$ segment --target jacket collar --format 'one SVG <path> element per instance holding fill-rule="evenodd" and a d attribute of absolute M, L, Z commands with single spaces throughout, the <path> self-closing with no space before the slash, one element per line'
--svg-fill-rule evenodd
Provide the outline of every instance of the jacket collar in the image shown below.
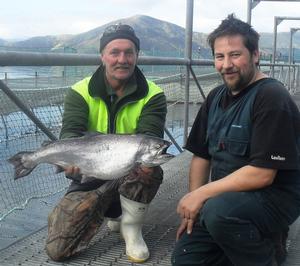
<path fill-rule="evenodd" d="M 125 91 L 125 98 L 130 98 L 130 100 L 137 100 L 142 98 L 146 96 L 148 92 L 148 85 L 146 80 L 144 76 L 138 67 L 135 68 L 133 75 L 126 86 L 124 91 L 128 90 L 128 95 Z M 106 101 L 109 99 L 109 90 L 107 87 L 107 82 L 105 76 L 105 69 L 102 63 L 92 76 L 90 80 L 88 88 L 89 94 L 93 97 L 99 97 Z"/>

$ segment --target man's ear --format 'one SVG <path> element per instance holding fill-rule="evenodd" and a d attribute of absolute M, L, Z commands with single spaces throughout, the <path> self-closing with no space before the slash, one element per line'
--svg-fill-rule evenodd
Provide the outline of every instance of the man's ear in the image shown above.
<path fill-rule="evenodd" d="M 256 66 L 259 62 L 260 56 L 259 50 L 255 50 L 253 53 L 254 64 L 255 62 Z"/>
<path fill-rule="evenodd" d="M 103 66 L 105 65 L 103 60 L 102 59 L 103 55 L 102 57 L 102 53 L 100 53 L 100 56 L 99 56 Z"/>

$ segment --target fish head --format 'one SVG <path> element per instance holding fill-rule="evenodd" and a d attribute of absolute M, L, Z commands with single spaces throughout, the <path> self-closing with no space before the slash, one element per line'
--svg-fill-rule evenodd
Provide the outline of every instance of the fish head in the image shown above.
<path fill-rule="evenodd" d="M 140 145 L 138 155 L 139 155 L 138 162 L 147 167 L 152 167 L 160 165 L 165 163 L 175 156 L 174 155 L 167 153 L 167 150 L 172 143 L 163 139 L 156 137 L 145 136 Z"/>

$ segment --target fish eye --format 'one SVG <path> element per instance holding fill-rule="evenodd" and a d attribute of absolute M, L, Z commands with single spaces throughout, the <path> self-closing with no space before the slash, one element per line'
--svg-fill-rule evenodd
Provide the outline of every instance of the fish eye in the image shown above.
<path fill-rule="evenodd" d="M 160 149 L 161 145 L 160 144 L 156 144 L 155 147 L 156 149 Z"/>

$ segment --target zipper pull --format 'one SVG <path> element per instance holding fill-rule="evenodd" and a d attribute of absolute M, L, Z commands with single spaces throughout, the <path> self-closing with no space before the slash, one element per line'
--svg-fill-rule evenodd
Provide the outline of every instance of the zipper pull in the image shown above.
<path fill-rule="evenodd" d="M 222 140 L 219 144 L 219 149 L 221 150 L 225 150 L 225 144 Z"/>

